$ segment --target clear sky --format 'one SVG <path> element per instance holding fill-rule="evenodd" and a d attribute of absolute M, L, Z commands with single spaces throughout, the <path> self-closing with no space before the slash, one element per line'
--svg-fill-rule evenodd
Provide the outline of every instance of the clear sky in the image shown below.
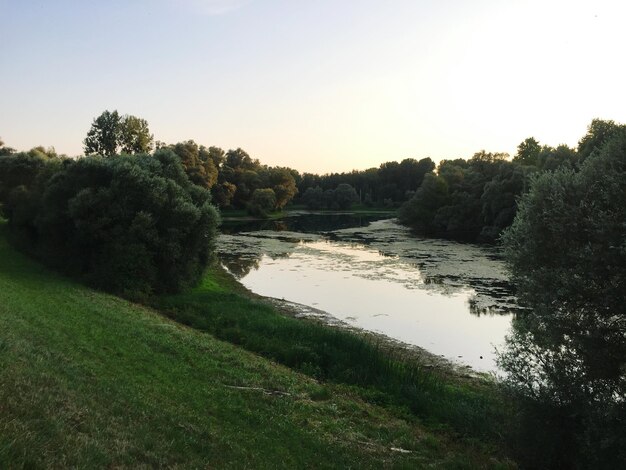
<path fill-rule="evenodd" d="M 594 116 L 626 123 L 626 2 L 619 0 L 206 0 L 0 0 L 0 135 L 7 145 L 23 150 L 37 145 L 54 146 L 59 152 L 77 156 L 82 150 L 82 142 L 93 118 L 106 109 L 146 118 L 156 139 L 170 143 L 188 139 L 226 149 L 240 147 L 264 163 L 320 173 L 372 167 L 389 160 L 430 157 L 434 159 L 468 157 L 478 150 L 513 152 L 525 137 L 534 136 L 544 144 L 576 143 Z"/>

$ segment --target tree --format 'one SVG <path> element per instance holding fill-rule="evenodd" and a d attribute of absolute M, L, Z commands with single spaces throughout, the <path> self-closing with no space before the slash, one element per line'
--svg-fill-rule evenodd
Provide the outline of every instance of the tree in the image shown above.
<path fill-rule="evenodd" d="M 147 153 L 151 152 L 153 141 L 153 136 L 149 133 L 148 124 L 146 120 L 130 115 L 125 115 L 120 122 L 119 146 L 122 153 L 130 154 Z"/>
<path fill-rule="evenodd" d="M 84 142 L 84 150 L 86 155 L 95 155 L 110 156 L 116 154 L 120 139 L 120 122 L 121 118 L 116 110 L 112 112 L 105 110 L 101 115 L 95 118 Z"/>
<path fill-rule="evenodd" d="M 411 226 L 416 230 L 424 234 L 432 234 L 435 232 L 434 227 L 434 221 L 437 211 L 447 203 L 448 199 L 448 185 L 443 177 L 430 173 L 425 176 L 424 181 L 411 200 L 407 202 L 401 207 L 398 215 L 401 223 Z"/>
<path fill-rule="evenodd" d="M 567 168 L 578 168 L 579 164 L 579 159 L 576 151 L 564 144 L 562 144 L 554 148 L 547 146 L 542 147 L 542 148 L 537 161 L 537 165 L 541 170 L 552 171 L 562 167 Z"/>
<path fill-rule="evenodd" d="M 339 209 L 346 210 L 350 208 L 354 203 L 358 202 L 359 199 L 355 189 L 350 185 L 346 183 L 343 183 L 338 185 L 334 192 L 334 199 Z"/>
<path fill-rule="evenodd" d="M 276 208 L 276 196 L 274 192 L 271 188 L 265 188 L 261 189 L 256 189 L 253 193 L 250 201 L 248 204 L 248 211 L 254 215 L 265 217 Z"/>
<path fill-rule="evenodd" d="M 190 180 L 196 184 L 209 189 L 216 184 L 218 177 L 218 171 L 213 160 L 210 149 L 207 149 L 203 146 L 198 146 L 193 140 L 185 141 L 168 147 L 180 158 Z"/>
<path fill-rule="evenodd" d="M 310 187 L 309 186 L 302 197 L 302 201 L 308 209 L 315 210 L 323 209 L 325 204 L 324 199 L 324 192 L 321 187 L 317 186 L 314 188 Z"/>
<path fill-rule="evenodd" d="M 215 184 L 212 189 L 212 193 L 215 203 L 221 208 L 230 207 L 237 188 L 234 184 L 227 182 Z"/>
<path fill-rule="evenodd" d="M 606 142 L 616 135 L 623 131 L 626 126 L 617 124 L 611 120 L 593 119 L 587 130 L 587 134 L 578 142 L 578 152 L 580 160 L 583 161 L 595 151 L 599 150 Z"/>
<path fill-rule="evenodd" d="M 518 145 L 517 150 L 517 154 L 513 158 L 513 162 L 518 162 L 524 165 L 531 165 L 536 166 L 538 162 L 539 156 L 542 148 L 538 141 L 532 137 L 526 139 Z"/>
<path fill-rule="evenodd" d="M 225 151 L 218 147 L 212 146 L 207 149 L 208 156 L 211 160 L 218 171 L 225 160 Z"/>
<path fill-rule="evenodd" d="M 16 153 L 16 151 L 15 149 L 10 147 L 4 146 L 4 141 L 3 143 L 0 139 L 0 156 L 6 156 L 11 155 Z"/>
<path fill-rule="evenodd" d="M 259 160 L 253 160 L 242 148 L 238 148 L 235 150 L 230 150 L 226 153 L 225 158 L 225 162 L 224 164 L 231 168 L 235 169 L 248 170 L 256 170 L 260 165 Z"/>
<path fill-rule="evenodd" d="M 533 454 L 538 460 L 527 462 L 529 467 L 623 468 L 626 461 L 626 252 L 626 130 L 622 128 L 589 153 L 579 172 L 565 168 L 541 174 L 535 178 L 529 192 L 521 198 L 515 221 L 503 236 L 507 257 L 521 301 L 530 309 L 514 321 L 513 332 L 507 341 L 507 349 L 500 355 L 500 364 L 507 373 L 507 382 L 519 399 L 525 413 L 521 440 L 527 444 L 520 454 Z M 583 139 L 586 153 L 590 141 Z"/>
<path fill-rule="evenodd" d="M 153 137 L 149 132 L 147 121 L 130 115 L 120 116 L 116 109 L 112 112 L 105 110 L 101 115 L 95 118 L 89 131 L 84 141 L 84 150 L 86 155 L 95 155 L 110 156 L 121 152 L 130 154 L 143 153 L 147 153 L 151 151 L 153 142 Z"/>
<path fill-rule="evenodd" d="M 276 200 L 276 209 L 280 210 L 294 197 L 298 190 L 297 189 L 295 180 L 291 171 L 287 168 L 276 167 L 274 168 L 269 168 L 268 173 L 269 179 L 268 183 L 275 194 Z"/>

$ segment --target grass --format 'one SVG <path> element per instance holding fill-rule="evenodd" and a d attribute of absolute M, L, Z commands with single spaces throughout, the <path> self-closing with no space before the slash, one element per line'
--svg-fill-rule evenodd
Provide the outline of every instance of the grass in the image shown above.
<path fill-rule="evenodd" d="M 245 294 L 245 289 L 220 267 L 216 266 L 210 269 L 201 285 L 181 294 L 160 297 L 154 300 L 155 307 L 177 321 L 220 338 L 306 374 L 318 380 L 351 386 L 364 399 L 376 404 L 395 408 L 414 416 L 433 428 L 444 428 L 460 437 L 491 442 L 496 446 L 502 445 L 500 437 L 507 419 L 507 408 L 501 395 L 493 384 L 449 379 L 423 369 L 414 359 L 392 352 L 388 348 L 351 332 L 323 325 L 317 322 L 293 318 L 277 312 L 274 308 Z"/>
<path fill-rule="evenodd" d="M 480 447 L 451 439 L 385 407 L 363 402 L 351 387 L 318 381 L 197 330 L 180 325 L 147 308 L 84 287 L 45 268 L 9 247 L 0 224 L 0 468 L 76 467 L 80 468 L 125 467 L 244 468 L 472 468 L 505 467 L 506 461 L 494 459 Z M 237 303 L 237 294 L 218 277 L 208 277 L 196 291 L 223 297 L 222 308 Z"/>

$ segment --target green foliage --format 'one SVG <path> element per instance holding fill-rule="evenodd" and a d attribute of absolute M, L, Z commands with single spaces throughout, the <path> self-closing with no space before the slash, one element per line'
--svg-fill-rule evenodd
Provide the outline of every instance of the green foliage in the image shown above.
<path fill-rule="evenodd" d="M 341 183 L 334 189 L 329 189 L 323 192 L 322 187 L 308 188 L 302 198 L 302 201 L 308 209 L 315 210 L 323 209 L 342 210 L 347 210 L 351 208 L 353 204 L 359 202 L 359 197 L 354 188 L 346 183 Z"/>
<path fill-rule="evenodd" d="M 517 208 L 516 199 L 527 190 L 530 175 L 536 171 L 562 168 L 577 168 L 578 157 L 575 151 L 564 145 L 554 148 L 542 146 L 533 138 L 528 138 L 518 146 L 518 154 L 509 162 L 506 154 L 481 151 L 468 160 L 459 159 L 441 161 L 437 169 L 437 175 L 427 174 L 420 187 L 400 209 L 400 221 L 422 234 L 466 241 L 495 242 L 504 228 L 512 224 Z"/>
<path fill-rule="evenodd" d="M 180 158 L 190 180 L 194 183 L 205 188 L 209 189 L 216 184 L 218 176 L 218 168 L 215 163 L 220 161 L 220 154 L 223 155 L 223 151 L 216 147 L 207 148 L 203 146 L 199 146 L 192 140 L 161 148 L 169 148 Z"/>
<path fill-rule="evenodd" d="M 617 124 L 611 120 L 606 121 L 599 119 L 593 119 L 591 123 L 588 127 L 587 134 L 578 142 L 578 154 L 581 161 L 583 161 L 595 151 L 598 151 L 607 142 L 612 138 L 622 132 L 626 126 Z"/>
<path fill-rule="evenodd" d="M 16 152 L 13 148 L 5 146 L 5 142 L 0 138 L 0 157 L 14 154 Z"/>
<path fill-rule="evenodd" d="M 120 125 L 119 144 L 121 153 L 130 154 L 147 153 L 152 149 L 153 137 L 149 131 L 148 124 L 146 120 L 131 115 L 127 115 L 121 118 Z"/>
<path fill-rule="evenodd" d="M 425 175 L 435 168 L 434 162 L 429 158 L 418 160 L 409 158 L 398 162 L 393 161 L 381 164 L 379 168 L 372 168 L 361 171 L 354 170 L 348 173 L 333 173 L 320 176 L 308 173 L 298 176 L 298 191 L 302 198 L 309 188 L 319 187 L 325 192 L 335 190 L 339 184 L 345 183 L 353 187 L 362 200 L 370 205 L 382 205 L 387 201 L 389 206 L 397 206 L 408 199 L 410 194 L 419 187 Z M 331 193 L 328 194 L 326 207 L 330 208 L 333 204 Z M 312 207 L 318 205 L 317 200 Z M 304 199 L 302 203 L 307 204 Z M 336 209 L 338 204 L 334 204 Z"/>
<path fill-rule="evenodd" d="M 443 177 L 429 173 L 425 177 L 423 182 L 410 201 L 402 206 L 399 212 L 399 219 L 402 223 L 411 225 L 417 230 L 424 233 L 428 233 L 432 230 L 433 224 L 437 210 L 445 205 L 448 199 L 448 183 Z"/>
<path fill-rule="evenodd" d="M 341 183 L 335 188 L 334 193 L 334 200 L 339 209 L 344 210 L 348 209 L 355 203 L 359 201 L 358 195 L 353 187 L 346 183 Z"/>
<path fill-rule="evenodd" d="M 410 200 L 403 205 L 399 213 L 400 221 L 422 234 L 471 241 L 492 241 L 496 239 L 504 223 L 511 221 L 515 210 L 515 193 L 508 195 L 500 194 L 499 190 L 512 191 L 517 185 L 509 180 L 518 180 L 518 175 L 511 168 L 519 165 L 506 161 L 507 154 L 482 152 L 477 153 L 469 160 L 444 160 L 439 164 L 437 175 L 427 174 L 422 184 Z"/>
<path fill-rule="evenodd" d="M 276 209 L 277 198 L 275 192 L 270 188 L 265 188 L 263 189 L 256 189 L 254 192 L 248 205 L 248 211 L 252 214 L 258 216 L 266 217 L 268 213 Z"/>
<path fill-rule="evenodd" d="M 267 177 L 269 184 L 275 195 L 276 199 L 275 208 L 280 210 L 295 196 L 298 190 L 296 186 L 295 180 L 293 175 L 288 168 L 274 167 L 276 168 L 269 168 L 266 170 L 268 174 Z"/>
<path fill-rule="evenodd" d="M 516 219 L 503 236 L 507 257 L 522 300 L 531 310 L 515 320 L 513 332 L 500 359 L 501 365 L 508 372 L 507 381 L 525 406 L 520 440 L 522 444 L 520 455 L 528 454 L 530 448 L 543 465 L 585 468 L 622 468 L 626 462 L 626 313 L 626 161 L 626 129 L 614 130 L 612 136 L 588 155 L 579 172 L 563 169 L 538 175 L 533 181 L 530 191 L 521 198 Z M 590 129 L 590 134 L 598 135 L 598 129 L 607 130 L 595 120 Z M 586 137 L 580 147 L 587 153 L 593 139 Z M 540 462 L 529 459 L 529 466 L 535 466 Z M 536 427 L 542 427 L 542 433 L 536 437 Z M 541 444 L 539 453 L 534 447 Z"/>
<path fill-rule="evenodd" d="M 130 297 L 142 296 L 154 292 L 174 291 L 198 281 L 209 260 L 217 222 L 217 213 L 211 205 L 210 192 L 190 183 L 178 158 L 169 150 L 160 150 L 153 156 L 137 156 L 89 157 L 61 163 L 49 163 L 39 157 L 24 155 L 7 158 L 8 171 L 3 172 L 2 187 L 9 191 L 4 212 L 8 216 L 14 239 L 21 247 L 50 264 L 85 279 L 94 286 Z"/>
<path fill-rule="evenodd" d="M 120 116 L 116 110 L 112 112 L 105 110 L 101 115 L 95 118 L 89 131 L 84 141 L 84 150 L 86 155 L 112 156 L 121 152 L 129 154 L 146 153 L 152 149 L 153 137 L 149 132 L 147 121 L 130 115 Z"/>
<path fill-rule="evenodd" d="M 230 207 L 237 188 L 234 184 L 225 181 L 216 185 L 212 189 L 212 194 L 215 202 L 219 207 L 223 208 Z"/>
<path fill-rule="evenodd" d="M 295 195 L 298 191 L 295 181 L 294 174 L 298 176 L 296 172 L 288 168 L 278 167 L 269 167 L 252 158 L 242 149 L 230 150 L 224 156 L 222 151 L 212 146 L 213 156 L 223 162 L 219 168 L 218 183 L 213 188 L 213 193 L 216 203 L 221 207 L 232 207 L 240 209 L 249 208 L 254 211 L 262 210 L 259 206 L 252 203 L 252 198 L 256 190 L 271 189 L 275 197 L 275 203 L 273 209 L 281 210 Z"/>
<path fill-rule="evenodd" d="M 576 151 L 563 144 L 554 148 L 547 146 L 542 147 L 542 149 L 538 157 L 537 166 L 539 169 L 549 171 L 554 171 L 560 168 L 578 168 L 579 164 L 579 157 Z"/>
<path fill-rule="evenodd" d="M 517 154 L 513 158 L 513 162 L 518 162 L 524 165 L 531 165 L 536 166 L 542 149 L 538 141 L 532 137 L 526 139 L 518 145 Z"/>
<path fill-rule="evenodd" d="M 308 209 L 317 210 L 325 208 L 324 193 L 321 187 L 317 186 L 307 188 L 301 199 L 301 200 L 305 205 Z"/>
<path fill-rule="evenodd" d="M 84 141 L 84 150 L 86 155 L 99 155 L 108 156 L 116 154 L 120 138 L 120 123 L 121 119 L 117 111 L 110 112 L 106 109 L 101 115 L 95 118 L 87 135 Z"/>

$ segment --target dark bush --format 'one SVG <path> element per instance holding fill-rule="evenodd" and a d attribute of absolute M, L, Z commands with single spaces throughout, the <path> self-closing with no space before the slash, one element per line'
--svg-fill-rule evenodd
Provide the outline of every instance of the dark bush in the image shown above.
<path fill-rule="evenodd" d="M 83 158 L 56 166 L 54 171 L 44 171 L 49 165 L 39 165 L 36 178 L 15 187 L 9 193 L 6 212 L 15 238 L 19 237 L 22 246 L 44 261 L 71 274 L 80 276 L 96 287 L 127 296 L 138 297 L 154 292 L 173 292 L 198 281 L 210 258 L 219 216 L 212 205 L 209 191 L 191 183 L 178 157 L 168 150 L 159 150 L 153 156 L 145 155 Z M 16 160 L 15 165 L 24 165 Z"/>

